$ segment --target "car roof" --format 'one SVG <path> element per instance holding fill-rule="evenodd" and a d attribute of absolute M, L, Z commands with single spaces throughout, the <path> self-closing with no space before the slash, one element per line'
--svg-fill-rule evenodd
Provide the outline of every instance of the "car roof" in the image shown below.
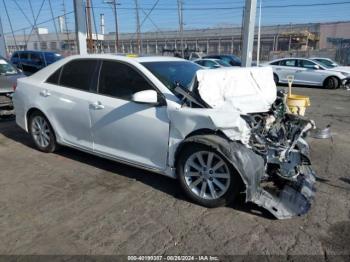
<path fill-rule="evenodd" d="M 184 59 L 175 57 L 165 56 L 158 56 L 130 57 L 122 55 L 106 54 L 86 54 L 84 55 L 76 55 L 68 56 L 67 58 L 71 59 L 69 60 L 77 59 L 82 58 L 80 59 L 85 59 L 89 58 L 94 59 L 105 59 L 120 60 L 134 62 L 142 63 L 145 62 L 152 62 L 173 61 L 189 61 Z"/>
<path fill-rule="evenodd" d="M 332 61 L 332 59 L 324 57 L 312 57 L 308 59 L 314 60 L 312 59 L 319 59 Z"/>
<path fill-rule="evenodd" d="M 270 61 L 269 63 L 278 62 L 276 61 L 291 60 L 312 60 L 311 58 L 297 57 L 289 57 L 285 58 L 281 58 Z"/>
<path fill-rule="evenodd" d="M 12 54 L 19 53 L 43 53 L 52 54 L 56 54 L 60 55 L 59 53 L 52 51 L 47 51 L 31 50 L 19 50 L 21 51 L 16 51 Z"/>

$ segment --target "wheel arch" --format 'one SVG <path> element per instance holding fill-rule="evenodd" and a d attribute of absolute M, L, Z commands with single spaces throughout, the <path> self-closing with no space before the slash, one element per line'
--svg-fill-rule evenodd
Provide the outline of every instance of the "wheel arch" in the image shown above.
<path fill-rule="evenodd" d="M 336 78 L 338 82 L 338 85 L 335 89 L 339 88 L 341 84 L 341 80 L 338 76 L 334 75 L 329 75 L 331 76 L 326 77 L 323 82 L 322 85 L 324 87 L 327 80 L 333 77 L 334 78 Z"/>
<path fill-rule="evenodd" d="M 187 147 L 189 143 L 189 138 L 196 136 L 212 135 L 216 135 L 225 136 L 220 130 L 215 130 L 207 128 L 201 128 L 190 133 L 183 139 L 177 147 L 175 151 L 174 158 L 174 166 L 176 167 L 178 162 L 179 156 L 179 155 L 186 145 Z"/>
<path fill-rule="evenodd" d="M 196 131 L 195 131 L 188 135 L 181 143 L 178 147 L 176 151 L 175 158 L 175 167 L 178 167 L 179 156 L 183 150 L 190 146 L 194 144 L 199 144 L 203 145 L 208 146 L 213 149 L 220 153 L 234 170 L 234 171 L 238 176 L 242 187 L 247 186 L 247 182 L 244 175 L 242 173 L 242 169 L 238 168 L 235 162 L 234 164 L 228 156 L 230 153 L 229 145 L 230 141 L 225 136 L 222 132 L 208 129 L 201 129 Z"/>
<path fill-rule="evenodd" d="M 54 135 L 57 141 L 58 138 L 56 130 L 53 124 L 49 119 L 45 113 L 37 107 L 31 107 L 26 113 L 26 126 L 28 133 L 29 131 L 29 121 L 30 117 L 34 112 L 38 112 L 42 114 L 47 120 L 51 127 L 54 132 Z"/>

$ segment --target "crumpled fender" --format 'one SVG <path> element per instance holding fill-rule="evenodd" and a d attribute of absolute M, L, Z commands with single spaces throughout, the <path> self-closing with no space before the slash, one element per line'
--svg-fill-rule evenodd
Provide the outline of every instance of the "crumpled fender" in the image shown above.
<path fill-rule="evenodd" d="M 298 177 L 297 181 L 290 185 L 286 185 L 281 192 L 277 195 L 269 192 L 260 187 L 261 179 L 265 172 L 265 164 L 263 158 L 255 153 L 251 150 L 238 142 L 230 141 L 226 138 L 218 135 L 209 135 L 198 135 L 190 137 L 184 140 L 178 149 L 178 153 L 186 143 L 198 143 L 210 146 L 219 152 L 229 161 L 239 174 L 246 187 L 246 202 L 252 202 L 267 210 L 278 219 L 285 219 L 300 215 L 307 213 L 310 208 L 315 191 L 315 174 L 312 169 L 311 165 L 305 164 L 301 166 L 301 173 Z M 307 155 L 307 144 L 304 140 L 300 140 L 300 145 L 304 144 L 305 155 Z"/>
<path fill-rule="evenodd" d="M 230 141 L 226 138 L 216 135 L 209 135 L 199 135 L 190 137 L 184 140 L 181 146 L 185 145 L 187 143 L 198 143 L 206 145 L 211 147 L 215 149 L 219 152 L 229 161 L 239 174 L 246 187 L 246 201 L 251 201 L 258 190 L 261 179 L 264 174 L 264 161 L 262 157 L 256 154 L 251 150 L 238 142 Z"/>

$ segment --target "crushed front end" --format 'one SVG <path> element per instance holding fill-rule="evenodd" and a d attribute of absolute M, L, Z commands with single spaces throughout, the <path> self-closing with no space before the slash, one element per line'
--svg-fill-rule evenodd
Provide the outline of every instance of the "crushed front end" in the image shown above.
<path fill-rule="evenodd" d="M 261 178 L 260 185 L 247 195 L 247 201 L 253 202 L 266 209 L 279 219 L 284 219 L 304 214 L 309 211 L 315 190 L 315 174 L 311 166 L 309 155 L 309 147 L 306 141 L 304 140 L 310 130 L 314 128 L 314 123 L 306 118 L 288 113 L 284 101 L 284 94 L 280 92 L 275 102 L 272 106 L 269 112 L 249 114 L 242 115 L 251 128 L 251 133 L 248 146 L 258 155 L 264 159 L 265 170 L 264 174 Z"/>

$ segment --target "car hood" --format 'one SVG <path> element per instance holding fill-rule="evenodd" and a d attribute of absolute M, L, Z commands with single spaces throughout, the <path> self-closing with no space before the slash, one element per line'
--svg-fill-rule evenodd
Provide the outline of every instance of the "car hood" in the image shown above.
<path fill-rule="evenodd" d="M 345 72 L 350 73 L 350 66 L 338 66 L 336 67 L 335 67 L 331 69 L 329 69 L 329 70 L 337 72 Z"/>
<path fill-rule="evenodd" d="M 233 68 L 222 68 L 214 70 L 201 70 L 197 71 L 198 89 L 198 93 L 205 102 L 213 108 L 221 108 L 229 111 L 234 110 L 244 114 L 249 113 L 264 112 L 268 111 L 275 100 L 277 92 L 275 83 L 273 79 L 273 72 L 271 67 L 259 67 L 237 68 L 231 67 Z"/>

